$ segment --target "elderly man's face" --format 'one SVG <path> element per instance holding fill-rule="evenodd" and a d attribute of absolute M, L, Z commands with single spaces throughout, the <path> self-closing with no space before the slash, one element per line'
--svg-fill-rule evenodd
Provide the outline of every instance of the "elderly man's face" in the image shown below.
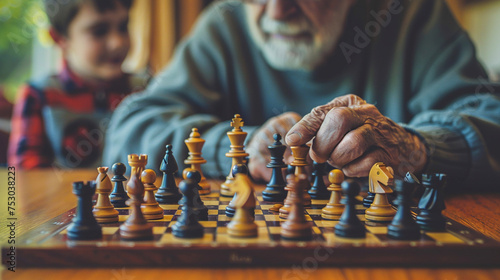
<path fill-rule="evenodd" d="M 248 24 L 254 41 L 258 45 L 269 64 L 273 67 L 279 69 L 293 69 L 312 70 L 334 51 L 337 42 L 342 32 L 349 9 L 356 0 L 251 0 L 247 2 L 246 8 Z"/>

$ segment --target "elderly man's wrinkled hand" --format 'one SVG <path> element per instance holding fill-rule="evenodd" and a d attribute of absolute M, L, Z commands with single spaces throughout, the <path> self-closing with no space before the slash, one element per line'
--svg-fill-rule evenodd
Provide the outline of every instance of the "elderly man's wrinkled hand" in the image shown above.
<path fill-rule="evenodd" d="M 291 146 L 304 144 L 312 140 L 310 155 L 312 159 L 318 162 L 327 162 L 337 168 L 341 168 L 346 176 L 357 177 L 367 176 L 372 165 L 377 162 L 383 162 L 394 169 L 397 174 L 402 175 L 409 171 L 416 172 L 422 171 L 425 166 L 427 160 L 425 144 L 414 134 L 409 132 L 390 119 L 382 115 L 374 105 L 368 104 L 358 96 L 352 95 L 346 95 L 335 99 L 327 104 L 315 108 L 294 126 L 288 133 L 286 137 L 287 144 Z"/>

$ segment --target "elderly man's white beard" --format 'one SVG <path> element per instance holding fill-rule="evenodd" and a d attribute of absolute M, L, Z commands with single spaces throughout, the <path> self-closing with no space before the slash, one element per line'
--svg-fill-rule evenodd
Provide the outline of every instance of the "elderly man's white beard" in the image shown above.
<path fill-rule="evenodd" d="M 326 57 L 332 53 L 339 36 L 339 27 L 334 24 L 326 26 L 321 30 L 314 30 L 311 24 L 303 16 L 296 20 L 286 22 L 273 20 L 265 14 L 261 17 L 260 25 L 260 29 L 250 22 L 249 23 L 253 39 L 260 48 L 267 62 L 274 68 L 284 70 L 311 70 L 315 68 L 324 61 Z M 300 35 L 305 35 L 300 38 L 293 38 L 281 37 L 278 35 Z M 278 33 L 277 37 L 271 36 Z"/>

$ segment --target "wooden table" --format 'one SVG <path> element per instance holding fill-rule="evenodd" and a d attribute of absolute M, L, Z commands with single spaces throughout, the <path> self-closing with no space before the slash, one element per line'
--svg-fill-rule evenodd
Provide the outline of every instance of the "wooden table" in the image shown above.
<path fill-rule="evenodd" d="M 2 267 L 2 279 L 157 279 L 162 279 L 167 277 L 173 279 L 245 279 L 318 279 L 327 277 L 333 279 L 500 279 L 500 269 L 467 268 L 331 268 L 305 269 L 298 266 L 277 268 L 225 268 L 203 269 L 196 268 L 168 269 L 147 268 L 141 269 L 124 268 L 92 269 L 19 269 L 14 273 L 6 270 Z M 76 197 L 72 194 L 71 185 L 73 181 L 95 180 L 96 174 L 95 170 L 78 170 L 72 171 L 47 169 L 27 172 L 16 170 L 16 212 L 18 219 L 16 231 L 17 236 L 34 228 L 54 217 L 76 206 Z M 448 197 L 446 201 L 447 208 L 444 214 L 492 238 L 500 241 L 500 193 L 479 193 L 477 194 L 457 194 Z M 8 229 L 4 224 L 7 218 L 6 195 L 7 169 L 0 169 L 0 183 L 2 187 L 0 215 L 2 223 L 0 229 L 1 242 L 6 242 L 9 233 Z"/>

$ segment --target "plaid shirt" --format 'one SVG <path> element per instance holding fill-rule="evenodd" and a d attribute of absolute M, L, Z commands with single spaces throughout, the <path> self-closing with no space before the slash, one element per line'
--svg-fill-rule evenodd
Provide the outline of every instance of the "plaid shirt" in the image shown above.
<path fill-rule="evenodd" d="M 39 84 L 29 84 L 22 87 L 13 111 L 11 134 L 9 144 L 8 158 L 9 164 L 21 168 L 28 169 L 40 167 L 49 167 L 54 165 L 62 167 L 88 167 L 100 160 L 102 149 L 103 140 L 92 141 L 93 127 L 88 125 L 92 122 L 85 122 L 85 117 L 97 119 L 98 113 L 111 113 L 125 96 L 144 87 L 145 79 L 141 79 L 128 75 L 117 81 L 98 87 L 91 86 L 76 75 L 64 64 L 63 70 L 59 74 L 50 77 Z M 65 112 L 60 118 L 54 117 L 55 122 L 49 122 L 47 112 Z M 62 128 L 65 119 L 76 119 Z M 57 162 L 57 159 L 67 159 L 68 163 Z M 60 139 L 54 138 L 53 135 L 60 135 Z M 134 83 L 140 85 L 134 87 Z M 102 133 L 104 136 L 105 126 Z"/>

